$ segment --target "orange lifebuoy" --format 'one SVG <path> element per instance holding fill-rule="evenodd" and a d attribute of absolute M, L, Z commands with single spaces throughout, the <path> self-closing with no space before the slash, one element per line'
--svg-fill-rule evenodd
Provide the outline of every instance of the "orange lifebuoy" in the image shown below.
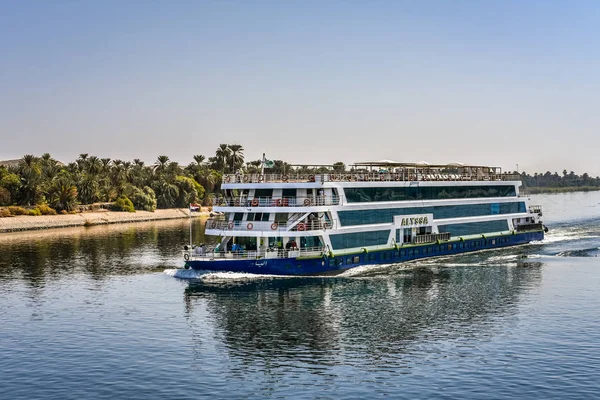
<path fill-rule="evenodd" d="M 249 181 L 249 177 L 248 175 L 244 175 L 243 180 L 244 183 L 247 183 Z"/>
<path fill-rule="evenodd" d="M 254 198 L 251 203 L 251 205 L 255 207 L 259 205 L 259 203 L 258 199 Z"/>
<path fill-rule="evenodd" d="M 247 225 L 247 229 L 250 230 L 254 229 L 253 228 L 253 225 L 250 221 Z"/>
<path fill-rule="evenodd" d="M 228 227 L 231 231 L 232 228 L 233 230 L 234 224 L 233 222 L 229 222 Z"/>
<path fill-rule="evenodd" d="M 380 174 L 380 181 L 384 181 L 385 179 L 385 175 L 384 174 Z"/>
<path fill-rule="evenodd" d="M 275 222 L 271 224 L 271 228 L 272 230 L 276 230 L 278 228 L 278 224 L 279 223 Z"/>
<path fill-rule="evenodd" d="M 260 175 L 259 178 L 259 182 L 263 182 L 265 178 L 264 179 L 264 175 Z"/>
<path fill-rule="evenodd" d="M 211 226 L 211 229 L 215 229 L 217 225 L 218 224 L 214 221 L 213 221 L 210 226 Z"/>
<path fill-rule="evenodd" d="M 235 199 L 234 204 L 236 206 L 240 206 L 240 201 L 239 199 Z"/>
<path fill-rule="evenodd" d="M 303 203 L 305 205 L 303 206 L 307 206 L 311 205 L 311 199 L 307 198 L 306 198 Z"/>
<path fill-rule="evenodd" d="M 226 175 L 224 179 L 225 179 L 225 182 L 230 182 L 231 178 L 229 175 Z"/>
<path fill-rule="evenodd" d="M 309 177 L 309 181 L 311 182 L 315 182 L 315 177 L 314 175 L 310 175 Z"/>
<path fill-rule="evenodd" d="M 282 181 L 285 182 L 289 181 L 288 180 L 288 176 L 287 175 L 283 175 L 282 177 Z"/>
<path fill-rule="evenodd" d="M 305 224 L 303 223 L 299 223 L 297 226 L 299 231 L 304 231 L 306 228 Z"/>
<path fill-rule="evenodd" d="M 276 200 L 276 204 L 278 207 L 282 206 L 283 202 L 282 199 L 278 199 Z"/>

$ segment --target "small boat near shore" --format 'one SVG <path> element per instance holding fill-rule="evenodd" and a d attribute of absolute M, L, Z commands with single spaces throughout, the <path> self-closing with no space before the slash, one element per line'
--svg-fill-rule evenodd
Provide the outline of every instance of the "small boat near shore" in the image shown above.
<path fill-rule="evenodd" d="M 399 263 L 412 260 L 525 244 L 543 239 L 546 229 L 542 222 L 542 206 L 529 205 L 529 199 L 520 195 L 520 175 L 501 172 L 501 168 L 461 164 L 431 165 L 424 163 L 400 163 L 383 159 L 383 161 L 356 163 L 349 172 L 338 172 L 334 166 L 321 167 L 319 174 L 303 174 L 296 172 L 307 166 L 297 166 L 285 174 L 231 174 L 223 176 L 222 195 L 214 200 L 214 211 L 220 214 L 206 220 L 205 233 L 218 239 L 215 247 L 186 245 L 183 251 L 185 267 L 197 270 L 226 271 L 262 274 L 293 275 L 331 274 L 362 265 Z"/>

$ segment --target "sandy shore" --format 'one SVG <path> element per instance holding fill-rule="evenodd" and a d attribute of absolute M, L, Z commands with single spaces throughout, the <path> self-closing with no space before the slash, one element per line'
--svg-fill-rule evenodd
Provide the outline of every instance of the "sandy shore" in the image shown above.
<path fill-rule="evenodd" d="M 46 216 L 20 216 L 0 218 L 0 233 L 28 230 L 83 226 L 149 221 L 173 219 L 189 218 L 189 209 L 161 209 L 153 212 L 141 211 L 136 211 L 135 213 L 107 211 L 89 212 L 74 214 Z M 198 216 L 205 217 L 209 214 L 204 212 L 201 213 L 194 213 L 193 216 Z"/>

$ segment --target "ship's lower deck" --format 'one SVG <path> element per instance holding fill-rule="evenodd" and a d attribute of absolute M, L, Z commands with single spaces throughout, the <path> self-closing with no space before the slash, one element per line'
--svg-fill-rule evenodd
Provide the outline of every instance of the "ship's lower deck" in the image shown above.
<path fill-rule="evenodd" d="M 329 256 L 267 259 L 247 258 L 203 260 L 193 260 L 186 261 L 185 267 L 197 270 L 240 272 L 258 274 L 287 275 L 309 275 L 332 274 L 363 265 L 384 264 L 391 264 L 427 258 L 452 255 L 488 249 L 492 249 L 525 244 L 534 241 L 538 241 L 544 238 L 544 231 L 529 231 L 507 235 L 483 236 L 476 238 L 446 241 L 417 245 L 413 245 L 348 254 Z"/>

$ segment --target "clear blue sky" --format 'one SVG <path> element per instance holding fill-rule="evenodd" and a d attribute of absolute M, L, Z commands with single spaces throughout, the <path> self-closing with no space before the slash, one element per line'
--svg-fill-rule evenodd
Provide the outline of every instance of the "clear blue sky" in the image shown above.
<path fill-rule="evenodd" d="M 218 143 L 241 143 L 248 160 L 259 158 L 261 154 L 298 163 L 350 162 L 374 159 L 488 164 L 534 172 L 572 170 L 600 176 L 600 1 L 246 1 L 0 1 L 0 160 L 48 152 L 58 159 L 71 162 L 81 153 L 128 160 L 139 158 L 152 163 L 160 153 L 187 165 L 193 154 L 213 155 Z"/>

